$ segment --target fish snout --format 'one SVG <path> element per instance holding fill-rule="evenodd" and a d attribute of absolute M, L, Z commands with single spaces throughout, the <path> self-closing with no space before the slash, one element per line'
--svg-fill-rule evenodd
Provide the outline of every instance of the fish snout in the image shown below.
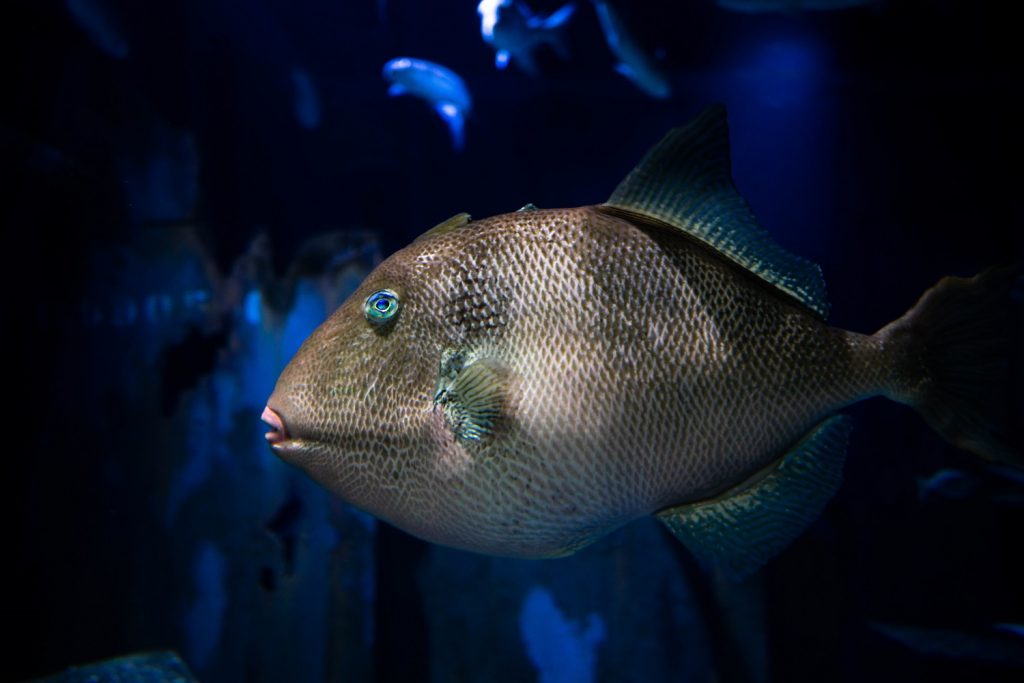
<path fill-rule="evenodd" d="M 288 440 L 289 436 L 284 421 L 281 416 L 268 405 L 264 409 L 260 419 L 272 429 L 265 434 L 265 437 L 270 446 L 278 445 Z"/>
<path fill-rule="evenodd" d="M 274 454 L 289 462 L 297 462 L 308 453 L 311 444 L 317 441 L 315 433 L 310 430 L 304 411 L 292 401 L 287 393 L 275 391 L 269 398 L 260 418 L 269 428 L 264 437 Z"/>

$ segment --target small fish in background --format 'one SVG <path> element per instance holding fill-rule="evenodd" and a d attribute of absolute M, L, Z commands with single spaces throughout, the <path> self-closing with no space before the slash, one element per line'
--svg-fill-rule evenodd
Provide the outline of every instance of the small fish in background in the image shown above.
<path fill-rule="evenodd" d="M 945 468 L 935 472 L 928 476 L 917 477 L 917 483 L 918 499 L 922 502 L 933 499 L 944 499 L 961 500 L 969 497 L 977 491 L 980 483 L 976 475 L 962 470 L 951 468 Z"/>
<path fill-rule="evenodd" d="M 406 57 L 400 57 L 388 61 L 383 68 L 383 75 L 391 84 L 388 91 L 390 96 L 412 95 L 425 100 L 448 125 L 454 149 L 461 150 L 464 145 L 464 132 L 465 120 L 470 114 L 472 103 L 471 97 L 463 79 L 451 70 L 441 65 L 425 60 Z"/>
<path fill-rule="evenodd" d="M 1023 640 L 1024 642 L 1024 624 L 1010 623 L 998 623 L 993 626 L 995 630 L 1013 635 Z"/>
<path fill-rule="evenodd" d="M 937 500 L 964 500 L 980 494 L 993 504 L 1013 506 L 1024 504 L 1024 495 L 1021 491 L 1021 486 L 1024 482 L 1024 473 L 1009 467 L 990 464 L 979 473 L 973 473 L 954 468 L 946 468 L 938 470 L 930 475 L 917 478 L 918 499 L 922 502 Z"/>
<path fill-rule="evenodd" d="M 561 31 L 575 12 L 575 5 L 569 3 L 545 17 L 536 14 L 521 0 L 481 0 L 477 8 L 481 21 L 481 37 L 495 49 L 495 64 L 498 69 L 505 69 L 512 60 L 528 74 L 534 75 L 538 72 L 534 52 L 543 46 L 550 46 L 563 60 L 568 58 Z"/>
<path fill-rule="evenodd" d="M 792 13 L 802 11 L 826 11 L 843 10 L 860 6 L 878 4 L 881 0 L 715 0 L 718 6 L 732 11 L 751 14 L 758 13 Z"/>
<path fill-rule="evenodd" d="M 944 277 L 902 316 L 871 335 L 831 327 L 821 268 L 778 246 L 757 222 L 732 181 L 725 107 L 716 106 L 661 139 L 601 205 L 550 209 L 529 208 L 475 221 L 463 212 L 434 227 L 381 263 L 349 298 L 307 339 L 280 376 L 263 414 L 272 450 L 345 500 L 427 541 L 482 553 L 528 559 L 569 555 L 633 520 L 653 514 L 704 563 L 736 578 L 751 575 L 807 529 L 839 488 L 852 419 L 839 412 L 848 405 L 879 395 L 912 407 L 946 440 L 985 459 L 1021 467 L 1024 453 L 1000 431 L 1013 417 L 1003 396 L 1011 380 L 999 367 L 1013 355 L 1011 288 L 1024 266 L 992 268 L 972 278 Z"/>
<path fill-rule="evenodd" d="M 317 129 L 321 120 L 321 111 L 319 99 L 314 83 L 309 73 L 303 69 L 297 68 L 290 73 L 294 92 L 294 111 L 297 123 L 303 128 L 309 130 Z"/>
<path fill-rule="evenodd" d="M 869 626 L 875 631 L 885 637 L 925 656 L 949 659 L 979 661 L 1003 666 L 1024 667 L 1024 627 L 1018 624 L 997 624 L 987 631 L 973 631 L 909 626 L 878 622 L 869 622 Z"/>
<path fill-rule="evenodd" d="M 65 0 L 66 8 L 79 26 L 87 33 L 94 44 L 105 53 L 117 59 L 126 59 L 129 54 L 129 47 L 120 30 L 113 11 L 104 0 Z"/>
<path fill-rule="evenodd" d="M 629 79 L 640 89 L 650 96 L 657 99 L 667 99 L 671 94 L 671 84 L 652 58 L 637 41 L 635 37 L 628 29 L 618 10 L 606 0 L 594 0 L 594 6 L 608 46 L 619 61 L 615 68 L 617 72 Z"/>

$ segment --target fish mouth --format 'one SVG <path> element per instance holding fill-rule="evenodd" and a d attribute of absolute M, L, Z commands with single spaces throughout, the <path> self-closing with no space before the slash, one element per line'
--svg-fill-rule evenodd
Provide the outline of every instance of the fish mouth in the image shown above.
<path fill-rule="evenodd" d="M 284 420 L 279 413 L 267 405 L 261 415 L 261 420 L 271 428 L 265 434 L 265 438 L 275 454 L 284 458 L 297 455 L 302 449 L 305 443 L 302 439 L 293 438 L 289 433 Z"/>
<path fill-rule="evenodd" d="M 288 433 L 283 420 L 278 413 L 266 405 L 260 419 L 272 429 L 265 434 L 265 438 L 272 447 L 289 440 Z"/>

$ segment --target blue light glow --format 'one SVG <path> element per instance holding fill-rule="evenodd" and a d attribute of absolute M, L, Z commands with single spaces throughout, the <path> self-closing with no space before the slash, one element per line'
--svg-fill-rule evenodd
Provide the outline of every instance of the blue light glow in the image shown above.
<path fill-rule="evenodd" d="M 747 94 L 763 105 L 779 108 L 801 104 L 816 94 L 825 71 L 824 66 L 829 58 L 826 48 L 812 36 L 797 35 L 770 38 L 754 46 L 742 59 L 743 65 L 738 73 Z"/>
<path fill-rule="evenodd" d="M 321 110 L 319 98 L 311 76 L 308 72 L 302 69 L 294 69 L 291 75 L 294 93 L 294 108 L 296 120 L 302 128 L 309 130 L 317 128 L 321 120 Z"/>
<path fill-rule="evenodd" d="M 484 39 L 488 41 L 493 37 L 495 25 L 498 23 L 499 8 L 511 5 L 511 0 L 481 0 L 476 10 L 481 17 L 481 34 Z"/>
<path fill-rule="evenodd" d="M 111 9 L 101 0 L 65 0 L 66 7 L 76 22 L 89 36 L 95 45 L 109 56 L 119 59 L 126 59 L 129 54 L 129 46 L 118 28 Z"/>
<path fill-rule="evenodd" d="M 431 104 L 448 125 L 454 149 L 458 150 L 462 148 L 464 123 L 472 108 L 472 99 L 462 78 L 446 67 L 426 60 L 403 57 L 389 60 L 382 69 L 385 78 L 390 81 L 389 94 L 394 96 L 407 94 L 421 98 Z"/>
<path fill-rule="evenodd" d="M 259 290 L 253 290 L 246 294 L 243 303 L 243 318 L 251 325 L 259 325 L 262 320 L 262 300 Z"/>
<path fill-rule="evenodd" d="M 216 546 L 208 542 L 201 542 L 193 560 L 192 573 L 195 596 L 183 619 L 185 634 L 187 661 L 194 669 L 202 670 L 207 666 L 217 649 L 223 628 L 224 617 L 228 604 L 228 594 L 225 586 L 227 563 L 225 556 Z"/>
<path fill-rule="evenodd" d="M 840 181 L 835 161 L 836 123 L 835 99 L 832 93 L 833 54 L 831 45 L 817 33 L 802 25 L 788 25 L 782 30 L 767 32 L 753 40 L 739 45 L 729 61 L 735 66 L 719 75 L 715 96 L 729 104 L 729 122 L 732 133 L 733 175 L 745 198 L 756 210 L 759 223 L 786 248 L 817 263 L 827 251 L 834 233 L 826 229 L 807 229 L 811 226 L 826 226 L 833 223 L 831 193 Z"/>
<path fill-rule="evenodd" d="M 540 683 L 583 683 L 596 680 L 597 648 L 606 637 L 606 626 L 601 616 L 595 613 L 588 615 L 585 626 L 569 619 L 558 609 L 550 592 L 542 587 L 537 586 L 531 589 L 524 602 L 519 617 L 520 632 L 530 660 L 538 670 Z"/>

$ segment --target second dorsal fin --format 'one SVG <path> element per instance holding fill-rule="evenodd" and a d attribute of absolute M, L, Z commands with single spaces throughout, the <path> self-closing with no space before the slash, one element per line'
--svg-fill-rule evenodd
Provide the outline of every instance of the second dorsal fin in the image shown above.
<path fill-rule="evenodd" d="M 823 318 L 827 317 L 828 309 L 823 278 L 818 266 L 783 249 L 757 223 L 751 210 L 732 182 L 729 144 L 725 108 L 714 104 L 685 126 L 671 130 L 620 184 L 603 207 L 613 213 L 637 214 L 658 220 L 701 240 L 731 260 L 802 303 Z"/>

